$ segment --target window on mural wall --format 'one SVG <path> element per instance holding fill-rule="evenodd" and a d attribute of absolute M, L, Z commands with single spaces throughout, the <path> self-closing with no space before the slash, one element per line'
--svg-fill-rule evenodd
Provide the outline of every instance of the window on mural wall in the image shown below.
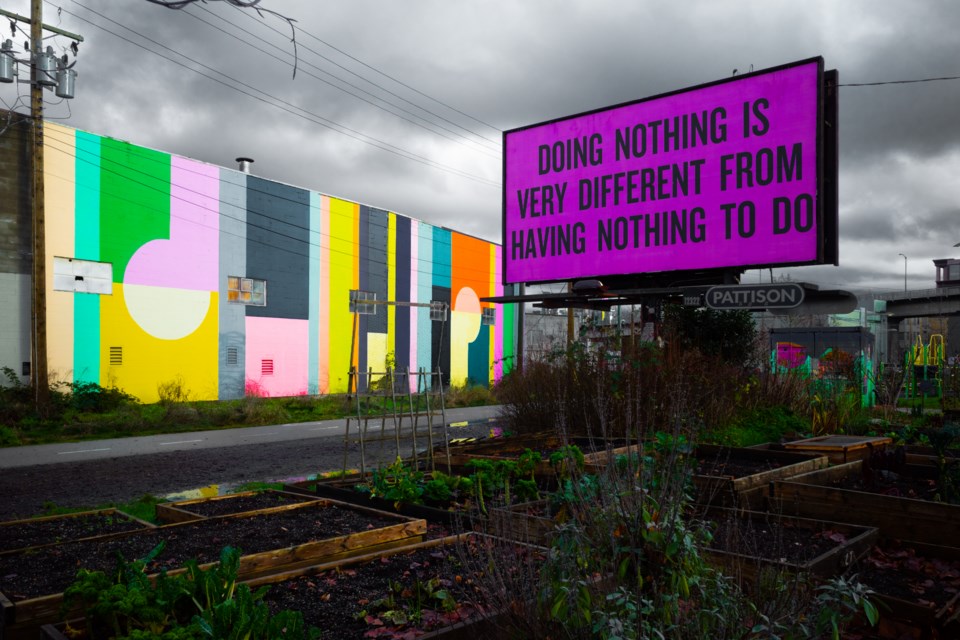
<path fill-rule="evenodd" d="M 228 276 L 228 301 L 234 303 L 244 304 L 256 306 L 266 306 L 266 281 L 257 279 L 234 276 Z"/>
<path fill-rule="evenodd" d="M 495 325 L 496 316 L 495 314 L 496 312 L 494 308 L 482 308 L 482 325 L 490 326 Z"/>

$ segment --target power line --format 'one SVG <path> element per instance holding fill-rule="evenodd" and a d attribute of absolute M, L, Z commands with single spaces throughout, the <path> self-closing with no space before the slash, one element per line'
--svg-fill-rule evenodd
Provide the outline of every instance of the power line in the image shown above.
<path fill-rule="evenodd" d="M 937 77 L 920 79 L 885 81 L 865 83 L 844 83 L 836 85 L 839 87 L 856 87 L 879 86 L 887 85 L 908 84 L 948 81 L 960 80 L 960 76 L 945 76 L 943 77 Z"/>
<path fill-rule="evenodd" d="M 431 122 L 412 112 L 389 102 L 358 86 L 348 82 L 308 62 L 300 62 L 352 88 L 389 105 L 412 117 L 428 123 L 462 139 L 458 140 L 438 132 L 422 124 L 384 107 L 314 74 L 304 71 L 309 76 L 332 87 L 427 131 L 461 145 L 466 146 L 465 141 L 475 145 L 480 144 L 453 130 Z M 284 63 L 283 59 L 232 33 L 188 11 L 184 11 L 185 14 L 218 31 L 237 40 L 270 57 Z M 200 9 L 253 37 L 258 37 L 248 30 L 217 15 L 204 7 Z M 492 158 L 498 158 L 499 155 L 489 153 L 488 147 L 466 147 Z M 264 41 L 273 48 L 283 51 L 283 48 L 269 42 Z"/>
<path fill-rule="evenodd" d="M 323 40 L 300 27 L 300 31 L 311 38 L 379 75 L 388 79 L 410 90 L 419 95 L 469 119 L 485 126 L 501 134 L 502 129 L 487 123 L 417 89 L 355 57 L 343 50 Z M 306 49 L 352 74 L 411 104 L 413 104 L 400 96 L 342 66 L 319 53 L 311 49 Z M 477 136 L 492 142 L 500 143 L 472 131 L 461 126 L 461 127 Z M 263 25 L 279 33 L 283 34 L 268 25 Z M 434 115 L 430 111 L 418 106 L 425 111 Z M 247 17 L 254 19 L 248 15 Z"/>
<path fill-rule="evenodd" d="M 231 77 L 175 51 L 73 0 L 75 4 L 106 20 L 124 28 L 147 41 L 183 57 L 197 65 L 251 90 L 269 97 L 269 100 L 227 83 L 219 78 L 209 75 L 156 51 L 151 50 L 132 40 L 64 8 L 63 11 L 126 42 L 244 95 L 341 134 L 373 147 L 436 169 L 490 186 L 499 187 L 500 183 L 448 166 L 393 145 L 301 108 Z"/>

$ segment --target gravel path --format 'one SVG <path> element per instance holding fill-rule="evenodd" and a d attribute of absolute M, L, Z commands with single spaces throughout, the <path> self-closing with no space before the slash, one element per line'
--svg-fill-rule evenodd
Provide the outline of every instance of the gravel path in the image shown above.
<path fill-rule="evenodd" d="M 66 507 L 91 507 L 113 502 L 124 502 L 134 500 L 146 494 L 165 496 L 215 484 L 227 489 L 248 482 L 300 479 L 319 472 L 342 469 L 344 454 L 342 435 L 329 437 L 188 451 L 181 451 L 28 467 L 0 469 L 0 521 L 40 514 L 47 502 Z M 450 438 L 485 437 L 493 423 L 484 423 L 449 429 Z M 380 461 L 391 462 L 396 454 L 389 444 L 378 457 L 375 443 L 367 447 L 367 466 L 374 466 Z M 348 468 L 358 468 L 360 462 L 359 447 L 353 444 L 348 452 Z"/>

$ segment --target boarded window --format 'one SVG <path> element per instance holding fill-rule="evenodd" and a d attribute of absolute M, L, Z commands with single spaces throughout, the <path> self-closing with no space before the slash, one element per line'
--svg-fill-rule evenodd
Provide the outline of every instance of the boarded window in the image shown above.
<path fill-rule="evenodd" d="M 100 262 L 61 257 L 54 257 L 53 262 L 54 271 L 53 284 L 54 290 L 59 291 L 112 295 L 113 272 L 111 263 Z"/>

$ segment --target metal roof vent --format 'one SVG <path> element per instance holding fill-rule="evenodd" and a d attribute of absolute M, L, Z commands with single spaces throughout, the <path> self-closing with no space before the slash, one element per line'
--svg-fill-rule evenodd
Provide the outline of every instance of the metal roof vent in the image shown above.
<path fill-rule="evenodd" d="M 236 161 L 239 165 L 239 171 L 246 174 L 250 174 L 250 165 L 255 161 L 251 158 L 243 157 L 237 157 Z"/>

